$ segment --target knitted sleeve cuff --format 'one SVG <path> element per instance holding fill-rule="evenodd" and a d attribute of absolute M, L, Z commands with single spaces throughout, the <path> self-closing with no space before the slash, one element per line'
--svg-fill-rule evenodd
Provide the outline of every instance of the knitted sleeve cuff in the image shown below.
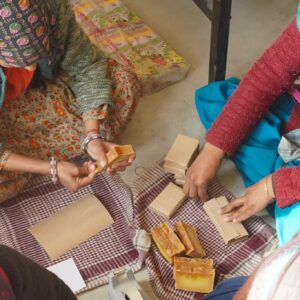
<path fill-rule="evenodd" d="M 283 167 L 275 172 L 273 175 L 273 179 L 274 189 L 276 200 L 279 207 L 282 208 L 287 207 L 295 203 L 300 201 L 300 167 Z"/>

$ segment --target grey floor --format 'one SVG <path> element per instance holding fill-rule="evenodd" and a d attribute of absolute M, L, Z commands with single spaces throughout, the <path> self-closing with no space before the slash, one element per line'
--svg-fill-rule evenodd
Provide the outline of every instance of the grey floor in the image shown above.
<path fill-rule="evenodd" d="M 203 142 L 204 130 L 199 121 L 194 106 L 194 93 L 195 89 L 207 83 L 210 34 L 210 23 L 198 8 L 193 4 L 192 0 L 122 0 L 126 5 L 141 17 L 163 38 L 180 54 L 186 58 L 192 66 L 187 78 L 155 94 L 143 98 L 131 123 L 125 133 L 124 142 L 133 144 L 137 151 L 137 159 L 132 167 L 122 175 L 125 181 L 129 182 L 133 180 L 142 167 L 146 167 L 161 159 L 168 149 L 179 132 L 198 138 Z M 229 47 L 227 76 L 243 76 L 255 60 L 277 36 L 284 27 L 296 13 L 297 0 L 233 0 L 232 17 Z M 219 175 L 225 186 L 237 196 L 242 194 L 244 189 L 239 175 L 231 163 L 227 160 L 223 165 Z M 106 299 L 107 287 L 104 286 L 79 296 L 79 300 L 87 300 Z M 138 279 L 147 289 L 149 286 L 146 271 L 144 270 L 137 274 Z M 153 295 L 152 300 L 158 299 Z"/>

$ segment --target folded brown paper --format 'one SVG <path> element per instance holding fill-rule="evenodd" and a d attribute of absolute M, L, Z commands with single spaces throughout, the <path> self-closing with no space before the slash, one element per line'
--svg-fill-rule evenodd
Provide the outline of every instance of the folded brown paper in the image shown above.
<path fill-rule="evenodd" d="M 219 215 L 217 212 L 219 209 L 225 206 L 230 202 L 224 197 L 218 197 L 220 198 L 215 198 L 208 201 L 204 203 L 203 207 L 209 217 L 227 244 L 229 243 L 236 242 L 246 239 L 248 237 L 248 233 L 242 224 L 243 223 L 224 222 L 224 215 Z"/>
<path fill-rule="evenodd" d="M 54 260 L 88 239 L 107 227 L 111 225 L 114 221 L 109 213 L 103 205 L 95 196 L 88 194 L 75 203 L 74 203 L 51 216 L 41 222 L 30 227 L 29 230 L 32 234 L 45 250 L 49 256 L 51 260 Z"/>

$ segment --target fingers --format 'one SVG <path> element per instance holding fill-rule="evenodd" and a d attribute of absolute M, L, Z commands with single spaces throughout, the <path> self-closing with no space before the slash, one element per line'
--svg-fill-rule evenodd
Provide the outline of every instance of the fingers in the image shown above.
<path fill-rule="evenodd" d="M 129 157 L 128 161 L 130 164 L 133 163 L 134 159 L 135 161 L 136 155 L 135 154 Z"/>
<path fill-rule="evenodd" d="M 219 210 L 218 209 L 218 213 L 224 215 L 222 214 L 227 214 L 232 212 L 234 210 L 244 205 L 244 199 L 242 198 L 238 198 L 240 199 L 237 199 L 231 202 L 227 205 L 223 207 Z"/>
<path fill-rule="evenodd" d="M 84 177 L 77 177 L 77 185 L 78 189 L 79 189 L 92 183 L 94 179 L 95 175 L 95 173 L 90 173 L 88 176 Z"/>
<path fill-rule="evenodd" d="M 121 172 L 125 171 L 127 167 L 131 166 L 132 163 L 136 157 L 137 156 L 133 155 L 129 157 L 128 160 L 123 161 L 115 163 L 111 165 L 107 168 L 107 172 L 111 175 L 113 175 L 117 172 Z"/>
<path fill-rule="evenodd" d="M 113 163 L 113 164 L 108 167 L 112 169 L 126 168 L 126 167 L 131 165 L 132 164 L 128 161 L 130 160 L 124 160 L 126 161 L 116 162 L 118 163 Z"/>
<path fill-rule="evenodd" d="M 108 165 L 107 157 L 106 154 L 118 145 L 113 143 L 107 142 L 101 142 L 97 141 L 92 144 L 91 145 L 91 149 L 89 150 L 93 151 L 94 155 L 92 157 L 98 161 L 102 168 L 99 168 L 103 170 L 106 169 L 107 172 L 112 175 L 118 172 L 124 171 L 126 167 L 130 166 L 136 157 L 135 155 L 130 156 L 127 160 L 115 163 L 111 165 Z"/>
<path fill-rule="evenodd" d="M 234 213 L 230 214 L 227 215 L 224 219 L 225 222 L 234 222 L 232 223 L 241 222 L 247 220 L 252 215 L 243 207 L 234 211 Z"/>
<path fill-rule="evenodd" d="M 201 187 L 198 187 L 198 197 L 201 201 L 206 202 L 208 200 L 207 187 L 206 185 L 202 185 Z"/>
<path fill-rule="evenodd" d="M 79 175 L 78 173 L 79 177 L 90 175 L 88 174 L 93 173 L 94 173 L 96 168 L 96 167 L 93 162 L 89 161 L 90 162 L 86 162 L 82 165 L 84 166 L 79 167 Z"/>
<path fill-rule="evenodd" d="M 79 189 L 92 183 L 95 177 L 95 166 L 92 162 L 88 162 L 90 163 L 85 164 L 81 167 L 79 167 L 79 176 L 77 176 L 77 189 Z"/>
<path fill-rule="evenodd" d="M 105 167 L 107 164 L 106 150 L 104 146 L 101 143 L 98 147 L 97 152 L 97 161 L 99 161 L 99 162 L 101 166 L 101 167 Z"/>
<path fill-rule="evenodd" d="M 247 219 L 252 216 L 250 211 L 246 203 L 246 197 L 242 197 L 233 201 L 224 207 L 219 210 L 218 213 L 223 215 L 226 214 L 225 218 L 224 216 L 224 221 L 227 222 L 241 222 Z"/>
<path fill-rule="evenodd" d="M 189 187 L 189 191 L 188 193 L 189 197 L 193 199 L 198 198 L 198 190 L 196 186 L 194 185 L 190 185 Z"/>
<path fill-rule="evenodd" d="M 184 185 L 183 187 L 183 191 L 188 197 L 192 198 L 199 199 L 204 202 L 208 200 L 207 187 L 207 186 L 203 184 L 200 186 L 198 186 L 189 180 L 186 180 Z"/>

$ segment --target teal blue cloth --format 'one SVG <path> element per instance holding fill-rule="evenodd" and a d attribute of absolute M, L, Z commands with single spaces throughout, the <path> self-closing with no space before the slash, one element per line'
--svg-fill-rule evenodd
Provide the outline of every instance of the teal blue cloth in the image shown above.
<path fill-rule="evenodd" d="M 298 7 L 296 19 L 296 22 L 298 30 L 300 31 L 300 5 L 299 3 Z"/>
<path fill-rule="evenodd" d="M 6 86 L 6 76 L 4 72 L 0 66 L 0 109 L 3 105 L 4 99 L 5 98 Z"/>
<path fill-rule="evenodd" d="M 287 122 L 295 104 L 293 100 L 288 94 L 284 94 L 277 99 L 270 109 L 268 114 L 261 120 L 231 159 L 234 162 L 242 177 L 245 185 L 247 187 L 257 182 L 264 177 L 284 166 L 299 166 L 300 162 L 294 161 L 286 165 L 278 153 L 278 146 L 281 139 L 281 130 Z M 214 82 L 201 88 L 196 91 L 195 100 L 196 108 L 202 123 L 207 131 L 209 129 L 222 110 L 227 101 L 239 84 L 239 80 L 235 78 L 230 78 L 227 80 Z M 286 244 L 300 229 L 300 202 L 289 207 L 282 209 L 275 205 L 268 207 L 269 212 L 276 218 L 276 228 L 280 244 Z"/>

